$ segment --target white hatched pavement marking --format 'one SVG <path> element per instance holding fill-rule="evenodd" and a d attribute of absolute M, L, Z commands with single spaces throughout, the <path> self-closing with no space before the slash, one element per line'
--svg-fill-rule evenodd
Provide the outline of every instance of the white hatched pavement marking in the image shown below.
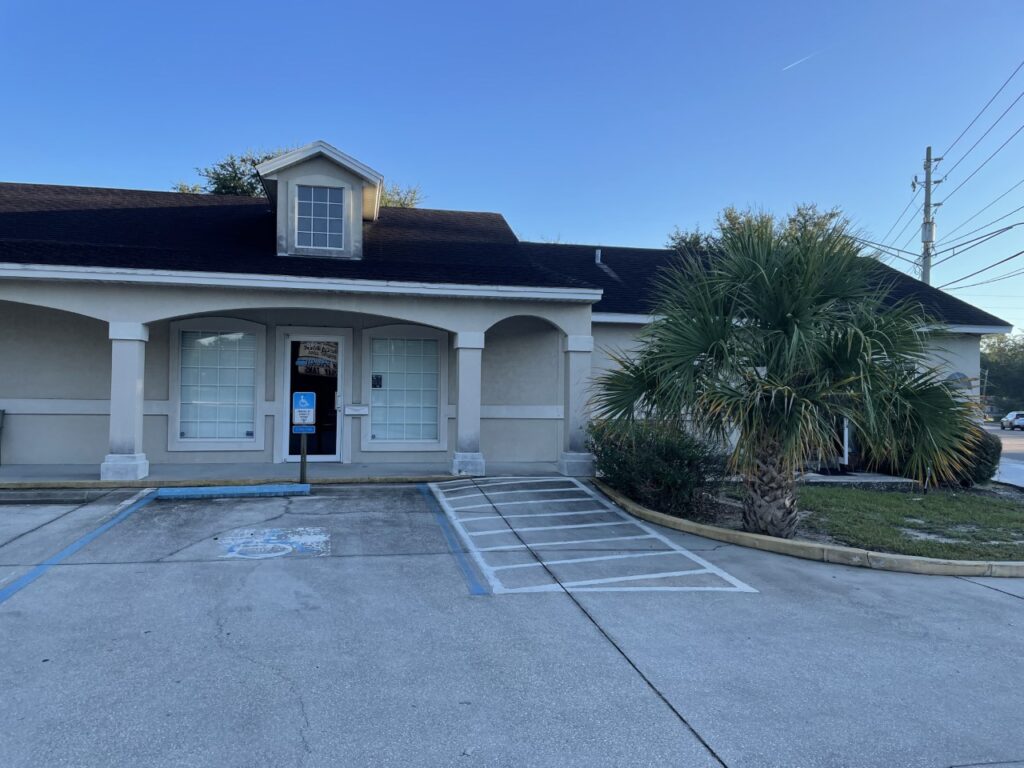
<path fill-rule="evenodd" d="M 555 513 L 530 513 L 511 515 L 490 515 L 464 518 L 460 518 L 463 523 L 485 520 L 498 520 L 514 518 L 560 517 L 580 515 L 601 514 L 607 514 L 607 510 L 601 509 L 596 510 L 583 510 Z"/>
<path fill-rule="evenodd" d="M 542 478 L 537 480 L 571 482 L 585 498 L 565 499 L 542 499 L 530 501 L 500 502 L 454 508 L 446 495 L 447 491 L 476 488 L 485 499 L 487 483 L 471 481 L 454 489 L 446 487 L 461 480 L 429 485 L 481 571 L 491 584 L 493 593 L 498 594 L 570 591 L 607 591 L 611 592 L 654 591 L 717 591 L 753 593 L 757 591 L 698 555 L 677 544 L 643 522 L 629 516 L 615 505 L 575 479 Z M 695 569 L 601 578 L 522 587 L 506 587 L 498 575 L 498 570 L 508 570 L 517 566 L 491 566 L 484 553 L 551 546 L 564 546 L 573 544 L 654 538 L 675 553 L 688 559 L 699 567 Z M 504 529 L 469 533 L 456 513 L 467 509 L 492 507 L 499 515 L 482 518 L 498 520 L 513 517 L 548 516 L 542 515 L 502 516 L 497 507 L 534 503 L 558 504 L 568 501 L 583 501 L 588 498 L 595 500 L 606 510 L 619 518 L 619 522 L 517 528 L 510 524 Z M 610 526 L 628 524 L 642 531 L 643 535 L 518 544 L 479 548 L 472 538 L 477 536 L 538 530 L 561 530 Z M 611 586 L 623 582 L 683 577 L 711 573 L 731 586 Z M 574 560 L 590 562 L 621 559 L 629 556 L 611 554 Z M 491 478 L 497 480 L 524 483 L 533 482 L 528 478 Z M 534 491 L 518 491 L 514 493 L 543 493 L 553 491 L 539 489 Z M 522 564 L 518 567 L 548 564 L 539 560 L 536 564 Z M 565 514 L 594 514 L 597 510 Z M 646 555 L 670 553 L 660 551 Z M 549 561 L 555 563 L 569 561 Z"/>
<path fill-rule="evenodd" d="M 512 485 L 531 485 L 545 483 L 565 483 L 568 481 L 564 478 L 550 479 L 519 481 L 503 481 L 481 486 L 473 485 L 462 486 L 452 489 L 443 489 L 451 492 L 470 490 L 470 493 L 459 496 L 448 494 L 449 499 L 457 499 L 466 496 L 483 495 L 481 489 L 489 489 L 494 487 L 498 487 Z M 495 493 L 519 493 L 531 490 L 544 490 L 542 489 L 533 489 L 525 488 L 518 491 L 507 491 L 491 493 L 488 495 L 495 495 Z M 575 490 L 573 489 L 563 489 L 566 490 Z"/>
<path fill-rule="evenodd" d="M 530 531 L 545 530 L 560 530 L 585 528 L 604 527 L 628 524 L 628 522 L 620 521 L 614 521 L 612 522 L 590 523 L 557 526 L 536 526 L 516 528 L 507 527 L 503 529 L 499 529 L 469 533 L 470 536 L 476 536 L 493 535 L 505 533 Z"/>
<path fill-rule="evenodd" d="M 487 492 L 486 497 L 502 496 L 506 495 L 525 494 L 548 493 L 570 493 L 579 494 L 578 488 L 548 488 L 546 489 L 524 489 L 503 491 Z M 449 497 L 449 500 L 456 500 L 478 496 L 485 497 L 482 492 L 477 494 L 464 494 L 459 496 Z"/>
<path fill-rule="evenodd" d="M 482 508 L 491 508 L 511 506 L 516 505 L 549 503 L 550 504 L 569 503 L 589 501 L 586 497 L 576 497 L 578 498 L 560 499 L 540 499 L 489 503 L 481 504 L 452 507 L 453 511 L 461 511 Z"/>
<path fill-rule="evenodd" d="M 493 569 L 498 570 L 518 569 L 532 567 L 539 567 L 542 565 L 554 565 L 626 559 L 670 555 L 677 555 L 681 554 L 673 550 L 658 551 L 606 556 L 599 556 L 579 558 L 573 558 L 558 560 L 545 560 L 542 564 L 539 560 L 532 563 L 516 564 L 504 566 L 498 566 Z"/>
<path fill-rule="evenodd" d="M 609 537 L 583 539 L 564 541 L 565 540 L 532 543 L 528 547 L 533 548 L 548 546 L 558 546 L 614 541 L 643 539 L 654 538 L 649 534 L 641 535 Z M 513 544 L 479 548 L 481 552 L 488 552 L 503 551 L 528 548 L 526 544 Z"/>

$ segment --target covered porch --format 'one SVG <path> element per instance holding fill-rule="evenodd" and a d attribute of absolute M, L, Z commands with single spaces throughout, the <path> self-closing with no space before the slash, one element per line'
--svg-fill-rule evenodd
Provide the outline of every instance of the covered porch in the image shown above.
<path fill-rule="evenodd" d="M 75 285 L 26 282 L 9 291 L 0 285 L 0 312 L 11 319 L 0 349 L 10 366 L 0 373 L 0 409 L 8 412 L 0 439 L 0 484 L 95 483 L 123 484 L 274 481 L 297 477 L 297 441 L 291 436 L 290 395 L 309 388 L 312 372 L 328 378 L 318 396 L 317 418 L 323 427 L 308 472 L 312 482 L 489 475 L 592 474 L 584 437 L 593 345 L 590 308 L 594 296 L 548 297 L 393 295 L 381 291 L 263 290 L 114 284 L 98 281 Z M 39 366 L 39 349 L 47 349 L 49 364 Z M 323 356 L 311 359 L 307 346 Z"/>

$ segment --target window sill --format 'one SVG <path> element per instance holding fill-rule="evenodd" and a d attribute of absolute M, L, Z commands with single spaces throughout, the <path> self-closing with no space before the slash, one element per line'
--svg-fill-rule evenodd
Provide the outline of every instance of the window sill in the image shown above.
<path fill-rule="evenodd" d="M 264 450 L 263 440 L 254 438 L 245 440 L 185 439 L 172 440 L 168 447 L 168 452 L 223 451 L 260 451 Z"/>
<path fill-rule="evenodd" d="M 361 448 L 362 452 L 447 452 L 447 446 L 440 441 L 401 441 L 367 440 L 362 442 Z"/>
<path fill-rule="evenodd" d="M 284 255 L 294 257 L 333 259 L 341 259 L 354 260 L 360 258 L 350 250 L 342 249 L 327 249 L 296 247 Z"/>

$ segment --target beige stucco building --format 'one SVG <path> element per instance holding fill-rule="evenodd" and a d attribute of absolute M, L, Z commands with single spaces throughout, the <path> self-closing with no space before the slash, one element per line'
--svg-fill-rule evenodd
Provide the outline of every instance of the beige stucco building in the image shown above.
<path fill-rule="evenodd" d="M 484 474 L 490 462 L 547 463 L 572 476 L 592 472 L 584 441 L 591 374 L 609 366 L 608 350 L 629 348 L 648 317 L 651 278 L 670 257 L 669 251 L 520 242 L 499 214 L 380 207 L 382 177 L 365 165 L 320 141 L 260 165 L 266 199 L 17 184 L 0 184 L 0 407 L 6 414 L 0 439 L 0 460 L 5 465 L 91 465 L 101 479 L 120 480 L 145 478 L 151 464 L 278 463 L 296 460 L 300 438 L 291 432 L 294 393 L 315 392 L 315 432 L 308 437 L 311 461 L 366 464 L 443 462 L 456 474 Z M 949 334 L 936 342 L 936 354 L 954 375 L 978 381 L 980 334 L 1009 331 L 1005 322 L 894 271 L 900 291 L 914 294 L 948 325 Z"/>

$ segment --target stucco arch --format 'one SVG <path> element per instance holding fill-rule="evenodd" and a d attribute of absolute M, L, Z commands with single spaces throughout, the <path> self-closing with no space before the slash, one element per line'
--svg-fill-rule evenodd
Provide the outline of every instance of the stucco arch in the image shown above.
<path fill-rule="evenodd" d="M 54 303 L 39 303 L 32 301 L 27 301 L 13 296 L 9 297 L 0 293 L 0 318 L 4 317 L 5 307 L 2 305 L 9 304 L 26 308 L 36 308 L 79 317 L 94 321 L 104 322 L 104 319 L 95 315 L 73 309 L 66 308 L 58 302 Z"/>
<path fill-rule="evenodd" d="M 540 322 L 561 334 L 567 335 L 567 332 L 560 323 L 544 314 L 540 314 L 533 312 L 528 313 L 514 314 L 509 314 L 493 321 L 488 327 L 484 329 L 484 333 L 489 333 L 496 328 L 511 321 L 524 320 L 528 320 Z"/>
<path fill-rule="evenodd" d="M 484 298 L 465 296 L 428 296 L 399 293 L 349 293 L 307 290 L 282 290 L 222 288 L 206 286 L 134 285 L 100 282 L 12 281 L 0 282 L 0 299 L 66 311 L 109 322 L 151 323 L 181 317 L 232 311 L 271 309 L 300 309 L 342 311 L 388 317 L 401 322 L 426 325 L 454 333 L 481 333 L 507 318 L 524 315 L 542 318 L 567 335 L 590 335 L 590 304 L 582 303 Z"/>
<path fill-rule="evenodd" d="M 76 300 L 67 290 L 39 290 L 40 286 L 36 283 L 12 282 L 0 282 L 0 302 L 5 302 L 49 309 L 76 315 L 96 320 L 109 321 L 103 308 L 92 301 Z"/>
<path fill-rule="evenodd" d="M 16 413 L 19 409 L 8 402 L 6 406 L 1 401 L 39 398 L 56 399 L 72 398 L 94 400 L 109 398 L 111 345 L 106 323 L 96 318 L 51 307 L 0 299 L 0 408 Z"/>
<path fill-rule="evenodd" d="M 482 417 L 481 430 L 481 451 L 488 461 L 534 461 L 557 462 L 561 450 L 564 412 L 564 340 L 566 336 L 561 327 L 547 318 L 529 314 L 516 314 L 499 319 L 486 329 L 482 351 L 481 390 Z"/>
<path fill-rule="evenodd" d="M 423 322 L 416 322 L 404 317 L 393 314 L 377 314 L 354 311 L 350 309 L 334 309 L 296 306 L 293 302 L 278 306 L 236 307 L 218 307 L 205 311 L 148 321 L 151 329 L 177 321 L 221 317 L 231 317 L 261 324 L 268 327 L 282 326 L 340 327 L 358 329 L 389 325 L 408 325 L 419 326 L 449 333 L 446 328 Z"/>

